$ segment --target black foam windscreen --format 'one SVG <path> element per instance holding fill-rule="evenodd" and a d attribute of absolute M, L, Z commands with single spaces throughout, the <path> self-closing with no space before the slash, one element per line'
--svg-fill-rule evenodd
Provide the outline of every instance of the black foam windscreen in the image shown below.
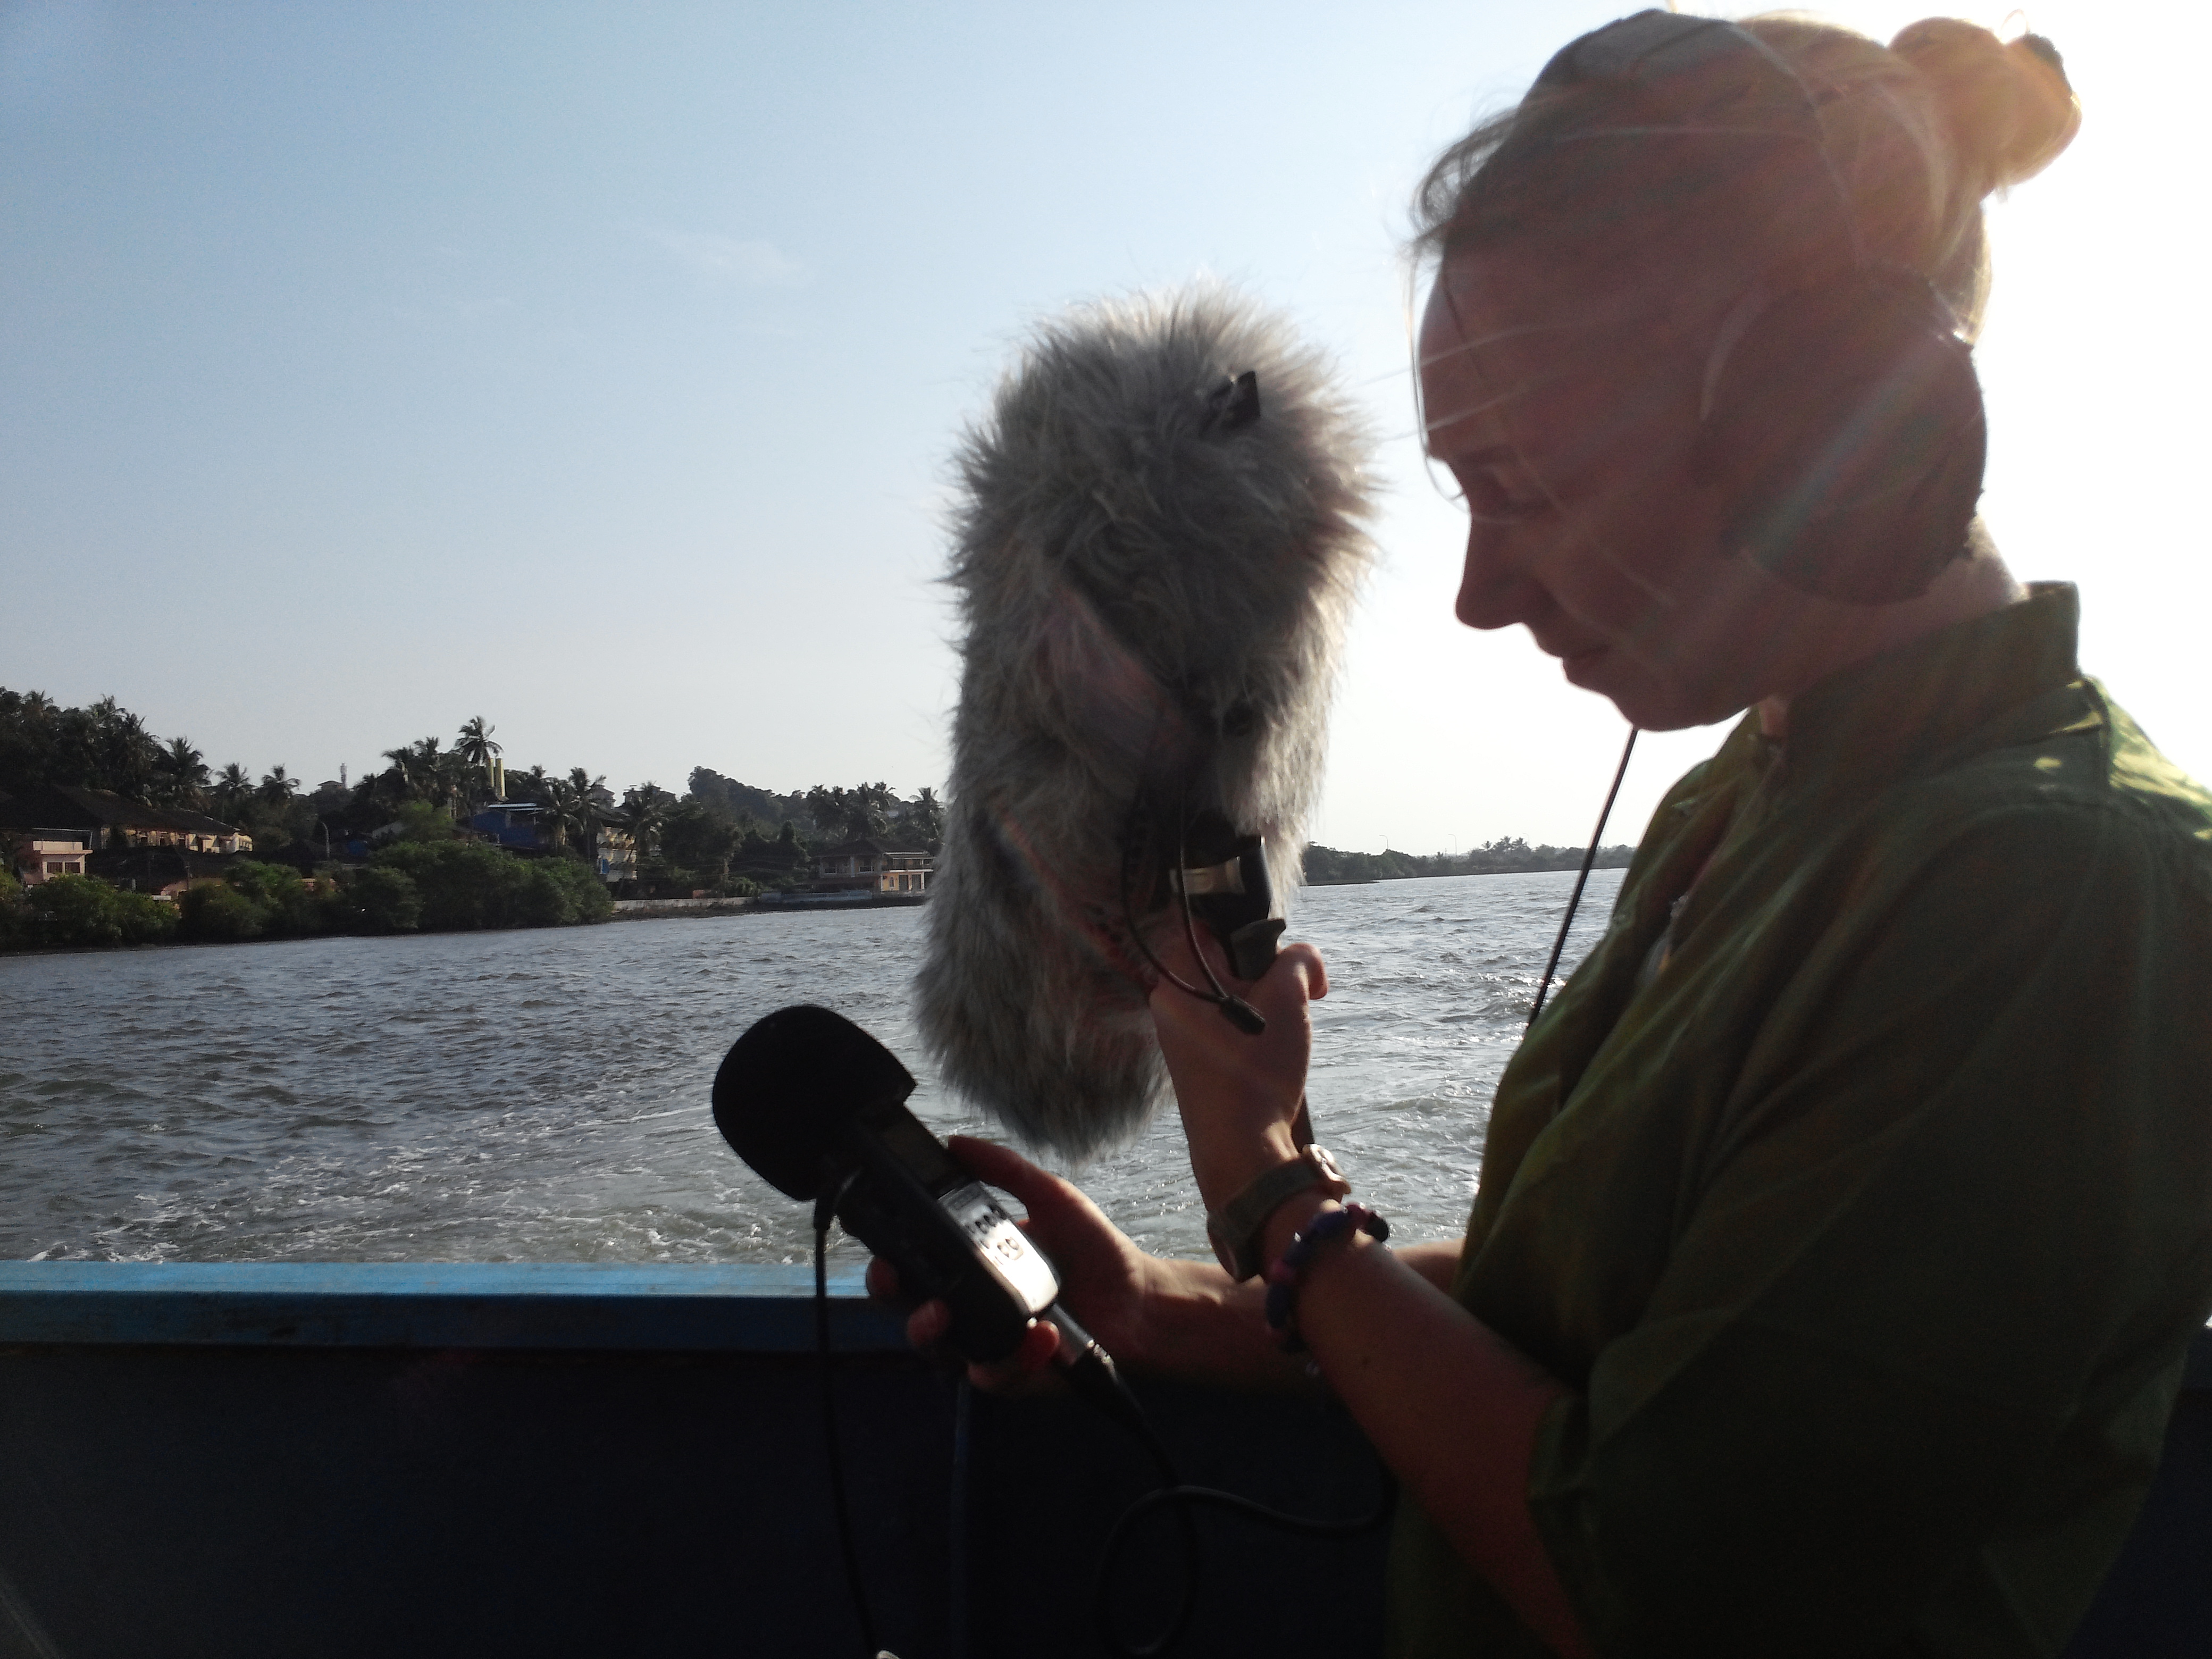
<path fill-rule="evenodd" d="M 711 1092 L 714 1121 L 724 1138 L 750 1167 L 788 1196 L 808 1200 L 818 1196 L 826 1172 L 844 1160 L 837 1149 L 839 1132 L 855 1112 L 884 1101 L 902 1102 L 915 1086 L 915 1079 L 887 1048 L 861 1028 L 830 1009 L 799 1004 L 760 1018 L 734 1042 L 717 1072 Z"/>

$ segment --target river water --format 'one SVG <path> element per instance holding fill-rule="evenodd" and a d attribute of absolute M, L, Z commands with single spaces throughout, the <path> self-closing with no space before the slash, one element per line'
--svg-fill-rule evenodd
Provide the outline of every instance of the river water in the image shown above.
<path fill-rule="evenodd" d="M 811 1212 L 751 1176 L 719 1139 L 707 1105 L 709 1082 L 728 1043 L 760 1014 L 801 1000 L 836 1007 L 884 1039 L 921 1079 L 912 1105 L 939 1131 L 992 1132 L 941 1091 L 919 1054 L 906 1007 L 924 912 L 891 908 L 627 922 L 562 929 L 0 957 L 0 1259 L 488 1261 L 804 1261 Z M 1402 1239 L 1455 1237 L 1464 1225 L 1490 1095 L 1513 1047 L 1574 878 L 1551 872 L 1309 889 L 1297 896 L 1292 933 L 1313 940 L 1330 965 L 1332 995 L 1316 1007 L 1316 1058 L 1309 1092 L 1317 1133 Z M 1141 1245 L 1164 1255 L 1209 1255 L 1172 1107 L 1131 1148 L 1070 1172 Z M 1622 874 L 1594 873 L 1566 962 L 1595 943 Z"/>

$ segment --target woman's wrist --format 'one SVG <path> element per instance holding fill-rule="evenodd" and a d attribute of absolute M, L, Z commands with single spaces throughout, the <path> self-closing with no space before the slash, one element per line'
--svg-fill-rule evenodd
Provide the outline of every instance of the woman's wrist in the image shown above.
<path fill-rule="evenodd" d="M 1299 1320 L 1299 1303 L 1309 1278 L 1317 1273 L 1327 1278 L 1324 1265 L 1336 1257 L 1361 1249 L 1363 1237 L 1381 1244 L 1390 1237 L 1389 1224 L 1379 1214 L 1355 1200 L 1323 1206 L 1292 1238 L 1285 1252 L 1267 1270 L 1263 1316 L 1272 1334 L 1285 1352 L 1302 1353 L 1308 1350 Z"/>
<path fill-rule="evenodd" d="M 1203 1141 L 1194 1133 L 1190 1114 L 1185 1113 L 1186 1137 L 1191 1146 L 1193 1168 L 1202 1198 L 1209 1210 L 1218 1210 L 1261 1176 L 1299 1156 L 1288 1118 L 1277 1119 L 1257 1130 L 1234 1138 L 1208 1136 Z"/>
<path fill-rule="evenodd" d="M 1262 1272 L 1280 1260 L 1296 1237 L 1324 1212 L 1341 1206 L 1336 1200 L 1318 1190 L 1310 1190 L 1285 1203 L 1269 1218 L 1262 1230 L 1261 1259 Z"/>
<path fill-rule="evenodd" d="M 1140 1331 L 1129 1332 L 1128 1354 L 1113 1350 L 1130 1370 L 1233 1388 L 1301 1388 L 1309 1382 L 1303 1366 L 1279 1351 L 1268 1334 L 1263 1317 L 1263 1287 L 1257 1282 L 1237 1285 L 1216 1265 L 1186 1260 L 1161 1260 L 1151 1279 Z"/>

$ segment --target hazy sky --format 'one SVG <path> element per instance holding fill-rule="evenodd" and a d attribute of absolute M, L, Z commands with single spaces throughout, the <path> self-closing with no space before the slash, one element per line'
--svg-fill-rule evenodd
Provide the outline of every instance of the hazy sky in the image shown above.
<path fill-rule="evenodd" d="M 1353 636 L 1317 840 L 1428 852 L 1508 834 L 1563 842 L 1586 836 L 1623 729 L 1610 707 L 1566 686 L 1522 633 L 1473 635 L 1451 622 L 1460 520 L 1419 465 L 1407 387 L 1406 197 L 1435 149 L 1522 87 L 1551 50 L 1625 3 L 859 6 L 154 4 L 0 4 L 0 681 L 77 704 L 108 693 L 208 754 L 316 780 L 482 713 L 511 759 L 679 788 L 695 763 L 779 790 L 884 778 L 902 792 L 941 782 L 955 670 L 939 570 L 947 456 L 1027 322 L 1077 299 L 1215 273 L 1286 309 L 1338 357 L 1387 435 L 1385 560 Z M 2086 660 L 2181 764 L 2212 776 L 2212 708 L 2203 692 L 2208 535 L 2192 498 L 2209 434 L 2200 289 L 2206 8 L 2062 0 L 2029 15 L 2063 51 L 2087 113 L 2074 150 L 1995 212 L 1997 288 L 1980 360 L 1993 410 L 1988 517 L 2017 571 L 2083 585 Z M 1711 730 L 1647 741 L 1610 839 L 1632 838 L 1666 781 L 1717 741 Z M 1828 15 L 1885 35 L 1918 13 L 1908 6 L 1838 4 Z"/>

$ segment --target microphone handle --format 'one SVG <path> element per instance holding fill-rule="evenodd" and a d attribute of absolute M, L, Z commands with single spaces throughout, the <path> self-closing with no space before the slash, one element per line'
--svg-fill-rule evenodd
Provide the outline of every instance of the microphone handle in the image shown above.
<path fill-rule="evenodd" d="M 1258 979 L 1267 970 L 1278 951 L 1278 941 L 1287 926 L 1282 918 L 1268 917 L 1228 931 L 1217 927 L 1216 933 L 1231 957 L 1232 967 L 1239 977 L 1248 981 Z M 1316 1139 L 1308 1102 L 1302 1095 L 1293 1127 L 1293 1146 L 1302 1152 Z M 1263 854 L 1260 866 L 1265 871 Z"/>

